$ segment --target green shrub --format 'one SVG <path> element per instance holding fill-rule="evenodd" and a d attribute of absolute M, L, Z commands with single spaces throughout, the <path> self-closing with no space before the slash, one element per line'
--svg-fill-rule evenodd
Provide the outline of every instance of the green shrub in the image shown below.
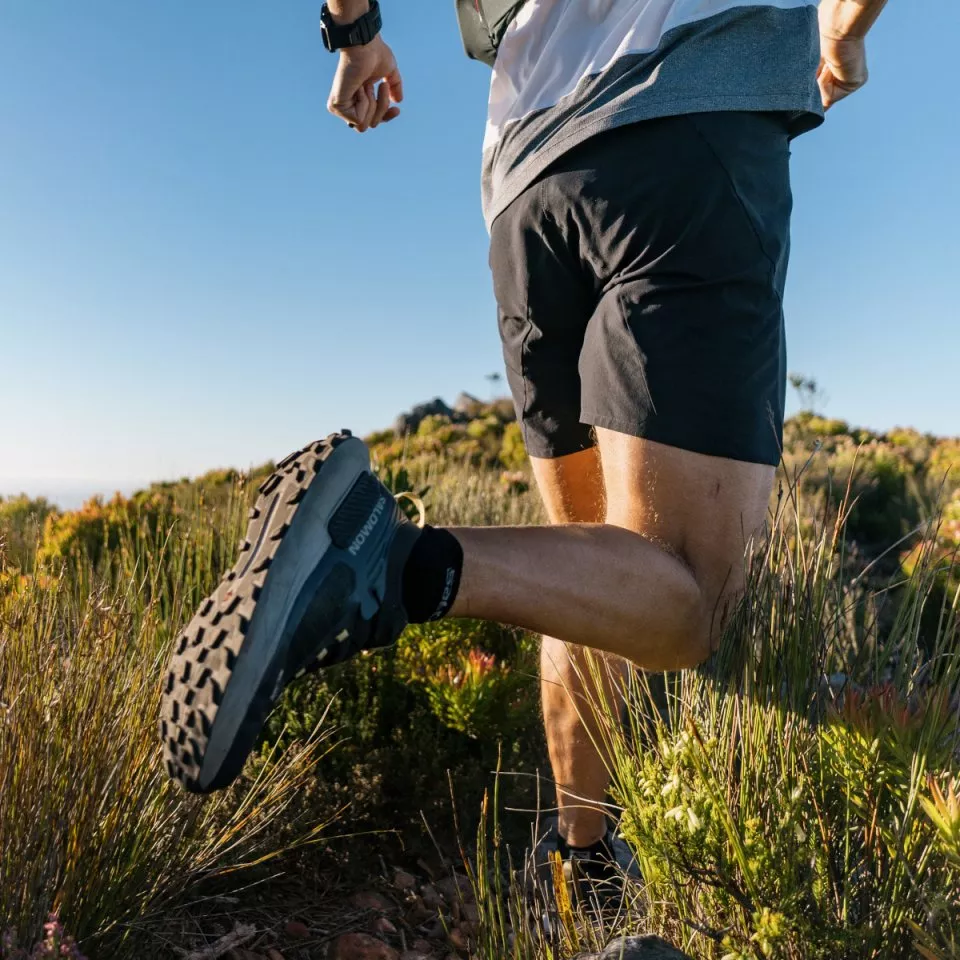
<path fill-rule="evenodd" d="M 43 498 L 31 499 L 24 495 L 5 499 L 0 496 L 0 569 L 5 564 L 26 572 L 32 571 L 42 536 L 44 525 L 48 517 L 55 513 L 55 508 Z"/>
<path fill-rule="evenodd" d="M 960 691 L 960 663 L 955 653 L 956 603 L 949 607 L 926 671 L 915 672 L 914 665 L 927 659 L 917 645 L 917 624 L 932 593 L 929 564 L 919 564 L 914 573 L 913 603 L 902 611 L 887 638 L 873 638 L 873 649 L 897 650 L 897 659 L 861 658 L 844 614 L 850 600 L 833 564 L 823 562 L 839 548 L 827 537 L 802 549 L 777 536 L 750 578 L 748 598 L 712 669 L 684 674 L 676 686 L 668 718 L 661 717 L 641 687 L 633 696 L 632 738 L 610 726 L 616 773 L 615 792 L 625 809 L 623 829 L 637 851 L 660 923 L 679 922 L 694 932 L 691 939 L 703 957 L 756 958 L 909 957 L 919 942 L 942 946 L 951 941 L 960 918 L 960 873 L 921 800 L 934 801 L 930 784 L 958 774 L 958 719 L 954 701 Z M 846 674 L 846 687 L 826 687 L 823 677 L 859 665 L 861 674 Z"/>
<path fill-rule="evenodd" d="M 521 429 L 518 423 L 514 422 L 507 425 L 504 430 L 502 444 L 499 456 L 500 461 L 508 470 L 519 470 L 527 466 L 529 462 L 526 452 Z"/>
<path fill-rule="evenodd" d="M 40 941 L 48 914 L 54 909 L 90 956 L 116 958 L 144 956 L 134 937 L 139 927 L 181 899 L 197 882 L 277 853 L 278 824 L 309 781 L 324 744 L 310 730 L 288 753 L 267 758 L 256 781 L 243 781 L 233 790 L 200 804 L 175 788 L 164 770 L 156 735 L 160 678 L 174 630 L 191 615 L 200 595 L 211 587 L 221 570 L 210 566 L 212 531 L 199 522 L 191 539 L 172 544 L 173 534 L 136 529 L 118 558 L 96 556 L 111 544 L 109 523 L 128 517 L 126 504 L 97 505 L 83 513 L 76 528 L 54 525 L 56 533 L 71 532 L 65 553 L 71 561 L 54 575 L 19 576 L 0 591 L 0 918 L 20 944 Z M 309 837 L 316 823 L 288 821 L 282 846 Z M 92 534 L 83 526 L 93 512 Z M 84 554 L 89 543 L 96 557 Z"/>

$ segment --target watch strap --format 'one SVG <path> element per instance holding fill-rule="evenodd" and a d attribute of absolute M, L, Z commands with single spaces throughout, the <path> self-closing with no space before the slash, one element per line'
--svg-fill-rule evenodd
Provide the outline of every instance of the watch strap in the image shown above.
<path fill-rule="evenodd" d="M 322 8 L 321 15 L 322 33 L 324 44 L 331 52 L 348 47 L 364 45 L 372 41 L 379 33 L 382 27 L 382 17 L 378 0 L 370 0 L 370 7 L 368 11 L 351 24 L 335 24 L 326 3 Z"/>

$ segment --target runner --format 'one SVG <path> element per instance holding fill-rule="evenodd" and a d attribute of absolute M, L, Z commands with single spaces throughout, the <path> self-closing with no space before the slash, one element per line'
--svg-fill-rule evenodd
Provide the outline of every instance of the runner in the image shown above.
<path fill-rule="evenodd" d="M 295 676 L 393 643 L 407 624 L 460 616 L 495 620 L 541 633 L 544 720 L 558 793 L 559 821 L 552 842 L 566 858 L 602 868 L 628 855 L 609 832 L 603 808 L 609 777 L 578 702 L 586 648 L 605 654 L 615 677 L 631 663 L 651 672 L 694 667 L 708 657 L 743 586 L 743 552 L 763 528 L 781 446 L 786 374 L 782 301 L 789 250 L 789 140 L 821 123 L 824 111 L 867 81 L 864 39 L 886 0 L 774 0 L 748 4 L 728 0 L 460 0 L 468 49 L 494 62 L 483 159 L 483 201 L 507 375 L 537 482 L 553 527 L 418 530 L 372 473 L 365 444 L 343 432 L 290 455 L 261 489 L 240 559 L 186 629 L 176 646 L 164 688 L 162 730 L 169 773 L 194 792 L 222 789 L 238 775 L 272 705 Z M 328 108 L 361 134 L 397 118 L 404 89 L 394 56 L 382 37 L 377 0 L 329 0 L 322 13 L 324 42 L 341 57 Z"/>

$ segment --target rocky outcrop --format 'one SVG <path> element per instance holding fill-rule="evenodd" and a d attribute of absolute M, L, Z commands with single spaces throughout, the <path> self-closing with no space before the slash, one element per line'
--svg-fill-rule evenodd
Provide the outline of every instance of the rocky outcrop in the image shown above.
<path fill-rule="evenodd" d="M 430 401 L 416 405 L 412 410 L 400 415 L 395 422 L 393 429 L 399 435 L 407 434 L 416 432 L 422 421 L 430 416 L 443 416 L 454 422 L 460 422 L 468 418 L 446 404 L 441 398 L 437 397 Z"/>
<path fill-rule="evenodd" d="M 484 401 L 466 392 L 462 392 L 455 401 L 453 409 L 457 412 L 469 418 L 473 418 L 479 415 L 485 405 Z"/>

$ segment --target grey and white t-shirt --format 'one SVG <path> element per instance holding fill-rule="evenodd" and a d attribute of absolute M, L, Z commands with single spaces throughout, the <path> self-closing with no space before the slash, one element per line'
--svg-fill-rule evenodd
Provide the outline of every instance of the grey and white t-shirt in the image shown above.
<path fill-rule="evenodd" d="M 494 67 L 483 156 L 483 205 L 487 226 L 559 156 L 599 132 L 638 121 L 686 113 L 721 111 L 781 111 L 789 115 L 794 134 L 815 127 L 824 116 L 815 75 L 820 58 L 816 0 L 773 0 L 745 3 L 734 0 L 528 0 L 503 38 Z"/>

